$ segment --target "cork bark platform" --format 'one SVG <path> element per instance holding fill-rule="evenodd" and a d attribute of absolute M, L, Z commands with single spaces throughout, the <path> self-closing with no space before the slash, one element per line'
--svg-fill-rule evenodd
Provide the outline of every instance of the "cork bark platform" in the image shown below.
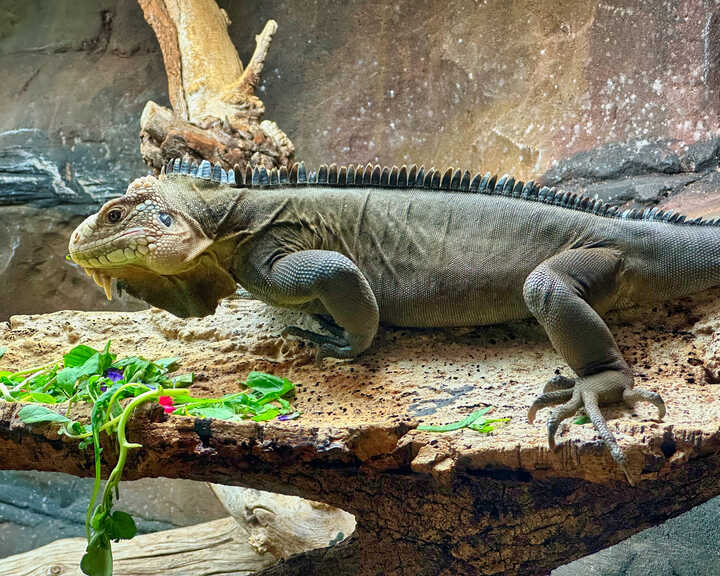
<path fill-rule="evenodd" d="M 0 369 L 29 367 L 56 357 L 79 341 L 99 347 L 111 338 L 114 353 L 182 357 L 182 368 L 196 372 L 195 395 L 235 392 L 250 369 L 289 377 L 298 385 L 295 406 L 304 413 L 297 420 L 237 423 L 166 416 L 161 409 L 142 409 L 133 420 L 128 436 L 145 447 L 129 454 L 126 478 L 150 476 L 181 477 L 293 494 L 336 506 L 354 514 L 358 525 L 353 535 L 336 545 L 292 557 L 265 570 L 262 574 L 547 574 L 552 568 L 602 548 L 720 494 L 720 368 L 716 361 L 720 315 L 716 311 L 720 292 L 712 291 L 697 297 L 611 315 L 610 325 L 640 384 L 662 394 L 669 410 L 663 422 L 655 422 L 652 406 L 638 406 L 635 414 L 620 408 L 605 409 L 611 429 L 628 456 L 635 487 L 629 487 L 590 425 L 567 425 L 559 436 L 559 452 L 548 452 L 543 411 L 534 426 L 527 423 L 526 410 L 549 376 L 565 367 L 538 325 L 530 321 L 504 326 L 447 330 L 382 330 L 372 350 L 354 362 L 328 360 L 317 368 L 311 347 L 280 336 L 284 325 L 299 322 L 314 328 L 312 320 L 250 300 L 228 299 L 211 318 L 182 320 L 155 309 L 133 313 L 61 312 L 39 316 L 16 316 L 0 328 L 0 341 L 9 347 Z M 90 476 L 93 458 L 44 425 L 24 426 L 16 417 L 18 406 L 0 403 L 0 468 L 60 471 Z M 420 423 L 447 423 L 485 405 L 495 406 L 493 415 L 512 420 L 489 437 L 467 429 L 439 435 L 414 429 Z M 108 467 L 114 459 L 110 443 L 103 450 Z"/>

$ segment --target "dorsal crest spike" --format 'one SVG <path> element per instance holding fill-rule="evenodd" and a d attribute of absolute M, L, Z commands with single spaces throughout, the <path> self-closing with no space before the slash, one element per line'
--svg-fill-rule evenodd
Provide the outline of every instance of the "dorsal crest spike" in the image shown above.
<path fill-rule="evenodd" d="M 336 171 L 337 176 L 336 181 L 337 181 L 337 185 L 342 186 L 347 186 L 347 172 L 348 168 L 346 166 L 342 166 L 340 169 Z"/>
<path fill-rule="evenodd" d="M 269 185 L 272 186 L 279 186 L 280 184 L 279 174 L 279 170 L 276 168 L 272 168 L 269 172 Z"/>
<path fill-rule="evenodd" d="M 369 162 L 365 167 L 363 173 L 363 177 L 362 184 L 368 187 L 371 183 L 371 179 L 373 167 Z"/>
<path fill-rule="evenodd" d="M 524 182 L 520 180 L 516 180 L 514 185 L 512 189 L 512 196 L 515 197 L 521 197 L 524 184 Z"/>
<path fill-rule="evenodd" d="M 338 181 L 338 168 L 336 163 L 332 163 L 328 168 L 328 184 L 333 185 L 337 185 Z"/>
<path fill-rule="evenodd" d="M 319 166 L 317 173 L 317 184 L 328 184 L 328 169 L 327 165 L 323 164 Z"/>
<path fill-rule="evenodd" d="M 265 166 L 261 165 L 259 169 L 260 181 L 260 185 L 265 186 L 269 185 L 269 175 L 267 170 Z"/>
<path fill-rule="evenodd" d="M 418 169 L 415 181 L 415 186 L 418 187 L 424 187 L 425 171 L 424 165 L 421 165 Z"/>
<path fill-rule="evenodd" d="M 213 181 L 217 182 L 221 182 L 222 180 L 222 175 L 223 171 L 222 167 L 219 163 L 215 163 L 212 169 L 212 175 L 211 177 Z"/>
<path fill-rule="evenodd" d="M 390 169 L 387 167 L 385 167 L 381 170 L 379 184 L 382 187 L 388 187 L 389 185 L 389 177 Z"/>
<path fill-rule="evenodd" d="M 408 170 L 406 165 L 402 165 L 398 173 L 397 186 L 403 188 L 408 187 L 408 180 L 409 182 L 408 174 Z"/>
<path fill-rule="evenodd" d="M 381 173 L 381 169 L 380 165 L 376 165 L 372 168 L 371 177 L 371 184 L 374 186 L 378 186 L 380 183 Z"/>
<path fill-rule="evenodd" d="M 200 164 L 197 174 L 198 177 L 203 179 L 210 180 L 212 175 L 212 166 L 209 161 L 203 160 Z"/>
<path fill-rule="evenodd" d="M 434 171 L 432 176 L 430 188 L 438 190 L 441 188 L 441 174 L 439 170 L 438 171 Z"/>
<path fill-rule="evenodd" d="M 288 171 L 286 166 L 281 166 L 279 170 L 279 181 L 280 185 L 288 184 L 289 180 Z"/>
<path fill-rule="evenodd" d="M 469 171 L 465 170 L 460 181 L 459 189 L 464 192 L 468 192 L 470 183 L 471 175 Z"/>
<path fill-rule="evenodd" d="M 508 174 L 504 174 L 496 183 L 492 190 L 493 193 L 499 194 L 503 194 L 504 187 L 506 182 L 508 178 Z"/>
<path fill-rule="evenodd" d="M 443 190 L 450 190 L 452 181 L 453 171 L 452 167 L 448 167 L 442 176 L 440 181 L 439 188 Z"/>
<path fill-rule="evenodd" d="M 515 182 L 514 178 L 508 176 L 503 187 L 502 194 L 508 196 L 512 196 Z"/>
<path fill-rule="evenodd" d="M 393 188 L 398 187 L 399 168 L 397 166 L 393 165 L 389 172 L 389 176 L 388 185 Z"/>
<path fill-rule="evenodd" d="M 449 189 L 455 191 L 460 190 L 460 184 L 462 176 L 461 170 L 455 169 L 452 174 L 450 181 Z"/>

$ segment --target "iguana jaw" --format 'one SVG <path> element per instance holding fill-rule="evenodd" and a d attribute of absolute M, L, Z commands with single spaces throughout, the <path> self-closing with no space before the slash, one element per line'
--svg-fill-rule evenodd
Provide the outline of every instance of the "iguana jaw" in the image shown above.
<path fill-rule="evenodd" d="M 84 269 L 105 292 L 108 299 L 112 298 L 112 278 L 122 278 L 142 270 L 159 275 L 172 275 L 184 272 L 194 267 L 196 257 L 213 244 L 195 220 L 180 211 L 171 199 L 166 198 L 154 177 L 145 177 L 132 182 L 124 196 L 108 202 L 97 213 L 86 218 L 72 234 L 69 243 L 70 258 Z"/>

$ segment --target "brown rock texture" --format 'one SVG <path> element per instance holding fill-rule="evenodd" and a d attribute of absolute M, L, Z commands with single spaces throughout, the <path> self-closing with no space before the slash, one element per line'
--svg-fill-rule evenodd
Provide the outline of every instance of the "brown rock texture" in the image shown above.
<path fill-rule="evenodd" d="M 356 515 L 358 526 L 351 540 L 317 553 L 289 559 L 267 573 L 290 574 L 312 565 L 313 574 L 543 574 L 556 566 L 606 546 L 720 493 L 720 401 L 716 390 L 720 375 L 714 359 L 720 318 L 714 310 L 718 290 L 695 298 L 614 315 L 610 322 L 623 352 L 633 365 L 638 383 L 662 393 L 669 408 L 664 422 L 655 422 L 651 408 L 640 405 L 634 414 L 607 407 L 611 429 L 628 456 L 636 487 L 629 488 L 590 425 L 565 427 L 558 453 L 548 453 L 543 422 L 530 426 L 524 415 L 543 381 L 563 364 L 535 323 L 525 322 L 503 327 L 457 330 L 384 330 L 371 352 L 354 362 L 326 361 L 323 368 L 315 367 L 311 348 L 278 336 L 289 322 L 312 322 L 253 301 L 228 300 L 213 317 L 182 321 L 156 309 L 133 313 L 90 313 L 62 312 L 41 316 L 15 316 L 0 331 L 0 339 L 10 347 L 0 367 L 25 367 L 59 355 L 77 341 L 99 346 L 110 338 L 117 353 L 151 356 L 178 355 L 197 376 L 194 393 L 213 395 L 236 391 L 248 370 L 262 370 L 289 377 L 298 384 L 295 405 L 304 415 L 289 422 L 239 423 L 169 417 L 156 409 L 144 410 L 133 419 L 130 440 L 143 442 L 144 448 L 130 454 L 127 478 L 150 476 L 184 477 L 293 494 L 338 506 Z M 91 472 L 91 458 L 44 426 L 25 427 L 16 419 L 17 405 L 0 407 L 0 464 L 5 468 L 59 470 L 84 476 Z M 417 431 L 417 423 L 448 423 L 485 404 L 495 406 L 494 415 L 512 420 L 489 437 L 467 430 L 444 434 Z M 112 462 L 113 446 L 105 446 L 106 465 Z"/>
<path fill-rule="evenodd" d="M 451 165 L 509 173 L 521 178 L 536 177 L 567 156 L 610 142 L 674 140 L 679 148 L 719 132 L 720 30 L 718 6 L 701 0 L 668 3 L 645 0 L 610 2 L 592 0 L 515 2 L 454 0 L 444 3 L 406 1 L 392 2 L 355 0 L 332 4 L 271 1 L 259 3 L 229 3 L 226 8 L 233 22 L 257 23 L 271 17 L 280 24 L 261 89 L 268 112 L 293 138 L 300 158 L 313 164 L 323 162 L 423 163 L 438 166 Z M 230 30 L 237 44 L 239 30 Z"/>

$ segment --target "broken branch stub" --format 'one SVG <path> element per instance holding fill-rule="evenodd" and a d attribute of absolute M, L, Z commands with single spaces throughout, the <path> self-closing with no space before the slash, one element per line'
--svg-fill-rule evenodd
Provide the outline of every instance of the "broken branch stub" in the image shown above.
<path fill-rule="evenodd" d="M 270 19 L 256 39 L 256 48 L 245 69 L 228 34 L 227 27 L 230 22 L 225 12 L 212 0 L 138 0 L 146 19 L 154 30 L 161 48 L 168 79 L 168 90 L 172 111 L 151 101 L 147 103 L 141 118 L 141 153 L 146 163 L 158 171 L 169 159 L 187 155 L 197 160 L 204 159 L 219 163 L 230 169 L 234 164 L 271 167 L 290 166 L 295 148 L 291 141 L 273 121 L 260 121 L 265 111 L 263 101 L 253 93 L 258 84 L 273 34 L 277 29 L 277 23 Z"/>

